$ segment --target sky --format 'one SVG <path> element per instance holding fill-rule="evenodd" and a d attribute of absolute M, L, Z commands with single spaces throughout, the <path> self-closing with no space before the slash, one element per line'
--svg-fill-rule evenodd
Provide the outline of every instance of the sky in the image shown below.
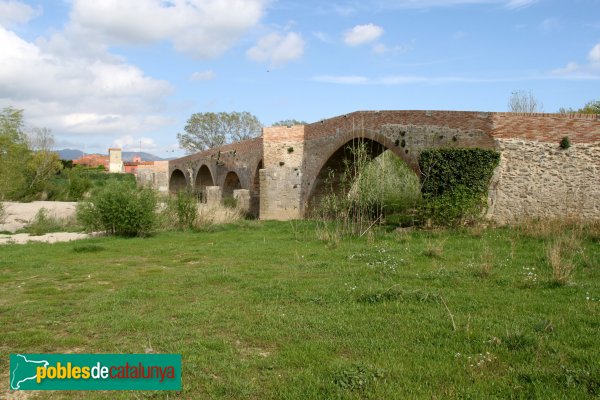
<path fill-rule="evenodd" d="M 562 107 L 581 108 L 587 101 L 600 99 L 600 0 L 364 0 L 360 1 L 212 0 L 77 0 L 39 1 L 0 0 L 0 106 L 23 109 L 27 128 L 44 127 L 53 130 L 57 148 L 77 148 L 89 153 L 106 153 L 109 147 L 148 152 L 164 157 L 183 156 L 176 137 L 193 113 L 246 111 L 255 115 L 266 126 L 286 118 L 311 122 L 360 110 L 436 110 L 505 111 L 512 91 L 531 92 L 543 106 L 543 112 L 555 112 Z"/>

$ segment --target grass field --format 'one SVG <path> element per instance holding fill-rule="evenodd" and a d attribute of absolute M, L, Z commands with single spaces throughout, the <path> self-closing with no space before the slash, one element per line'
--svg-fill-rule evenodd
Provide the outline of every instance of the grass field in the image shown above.
<path fill-rule="evenodd" d="M 327 398 L 582 398 L 600 396 L 600 243 L 584 238 L 568 257 L 575 267 L 570 283 L 559 285 L 553 280 L 547 249 L 551 239 L 533 237 L 515 229 L 395 232 L 338 241 L 318 239 L 316 222 L 283 223 L 250 221 L 216 228 L 211 232 L 163 232 L 149 238 L 98 238 L 69 243 L 0 246 L 0 369 L 4 388 L 8 387 L 8 354 L 56 352 L 101 353 L 182 353 L 184 389 L 179 393 L 139 392 L 110 392 L 110 398 L 322 399 Z M 107 393 L 54 392 L 40 394 L 54 398 L 107 398 Z"/>

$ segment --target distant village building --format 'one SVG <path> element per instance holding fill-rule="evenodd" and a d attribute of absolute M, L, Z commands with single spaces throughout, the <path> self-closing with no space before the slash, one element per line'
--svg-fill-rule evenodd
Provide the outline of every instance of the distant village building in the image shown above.
<path fill-rule="evenodd" d="M 101 164 L 109 173 L 130 173 L 136 176 L 136 181 L 140 184 L 153 187 L 160 191 L 168 191 L 168 161 L 143 161 L 140 155 L 134 156 L 132 162 L 122 162 L 122 149 L 118 148 L 109 148 L 109 156 L 105 156 L 97 154 L 85 155 L 76 160 L 73 160 L 73 165 L 77 165 L 92 168 L 98 168 Z"/>
<path fill-rule="evenodd" d="M 109 157 L 98 154 L 89 154 L 81 157 L 78 159 L 72 161 L 74 166 L 78 165 L 84 167 L 94 168 L 98 168 L 99 166 L 103 166 L 107 171 L 109 167 Z"/>
<path fill-rule="evenodd" d="M 139 156 L 134 156 L 132 161 L 130 162 L 124 162 L 123 164 L 125 173 L 131 173 L 137 175 L 138 167 L 141 166 L 153 166 L 155 162 L 149 161 L 142 161 L 141 157 Z"/>

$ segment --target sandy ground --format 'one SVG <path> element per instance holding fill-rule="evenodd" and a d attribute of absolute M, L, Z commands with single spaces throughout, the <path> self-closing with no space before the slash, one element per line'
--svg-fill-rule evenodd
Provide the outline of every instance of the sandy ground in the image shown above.
<path fill-rule="evenodd" d="M 36 201 L 29 203 L 3 202 L 5 210 L 5 216 L 4 221 L 0 221 L 0 231 L 14 232 L 26 226 L 35 216 L 41 208 L 45 208 L 50 216 L 61 219 L 67 219 L 75 216 L 77 202 L 64 202 Z M 90 237 L 90 235 L 79 233 L 74 233 L 60 232 L 58 233 L 52 233 L 40 236 L 31 236 L 27 234 L 0 234 L 0 244 L 15 243 L 21 244 L 30 241 L 36 241 L 52 243 L 62 241 L 67 241 L 80 239 Z"/>

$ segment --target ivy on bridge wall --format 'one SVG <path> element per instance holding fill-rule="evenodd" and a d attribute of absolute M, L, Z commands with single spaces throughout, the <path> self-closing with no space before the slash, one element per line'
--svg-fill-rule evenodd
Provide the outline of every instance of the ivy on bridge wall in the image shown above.
<path fill-rule="evenodd" d="M 500 153 L 496 151 L 477 148 L 442 148 L 426 150 L 420 153 L 419 160 L 423 200 L 422 212 L 424 218 L 436 224 L 445 225 L 458 225 L 472 222 L 480 217 L 487 206 L 488 190 L 493 173 L 500 161 Z"/>

